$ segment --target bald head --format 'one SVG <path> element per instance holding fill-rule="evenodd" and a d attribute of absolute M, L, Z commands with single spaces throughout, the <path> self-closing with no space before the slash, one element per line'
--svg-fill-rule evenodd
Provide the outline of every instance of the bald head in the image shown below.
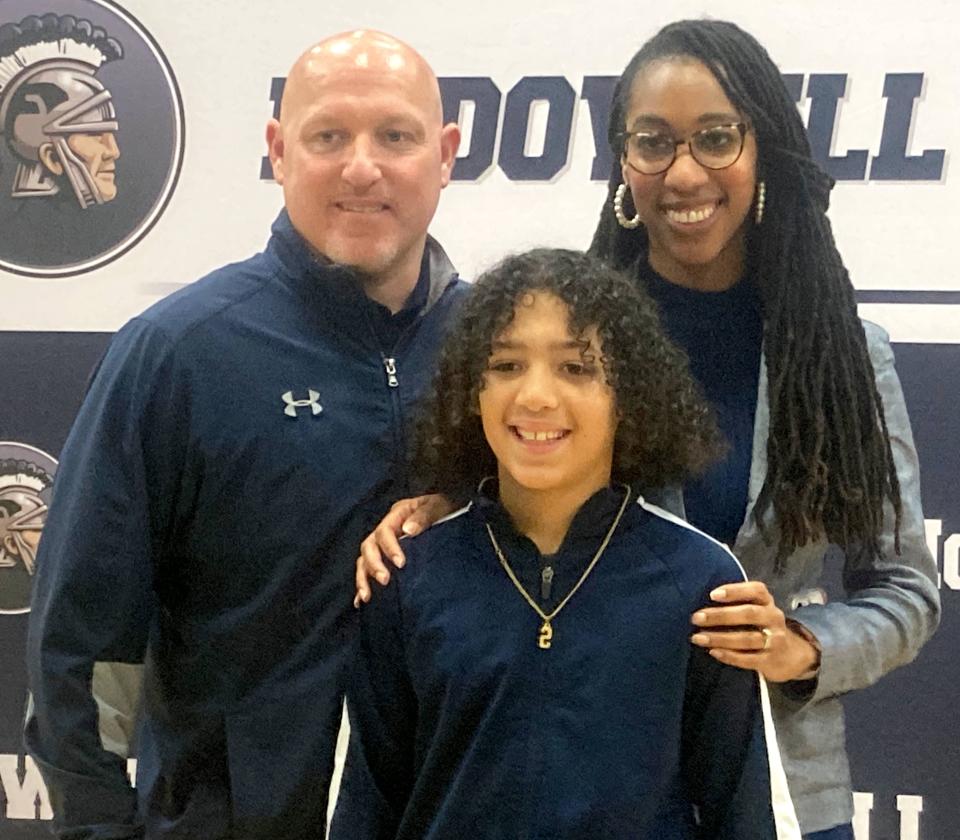
<path fill-rule="evenodd" d="M 285 204 L 293 225 L 313 248 L 334 261 L 357 267 L 371 282 L 370 295 L 393 309 L 416 284 L 429 223 L 435 211 L 441 190 L 449 181 L 460 138 L 456 124 L 443 125 L 443 111 L 437 77 L 423 58 L 408 45 L 382 32 L 354 31 L 327 38 L 305 51 L 295 62 L 286 81 L 279 119 L 267 123 L 268 148 L 276 180 L 283 186 Z"/>
<path fill-rule="evenodd" d="M 438 129 L 442 123 L 442 105 L 437 78 L 426 60 L 412 47 L 388 34 L 370 30 L 355 30 L 326 38 L 308 49 L 296 60 L 287 77 L 281 103 L 280 122 L 294 118 L 303 106 L 314 99 L 323 86 L 351 76 L 361 80 L 364 76 L 394 79 L 397 85 L 406 87 L 408 96 L 418 98 Z"/>

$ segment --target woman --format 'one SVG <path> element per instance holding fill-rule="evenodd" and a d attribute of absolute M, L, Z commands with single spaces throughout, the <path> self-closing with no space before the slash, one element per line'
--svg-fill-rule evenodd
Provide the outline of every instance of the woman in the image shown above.
<path fill-rule="evenodd" d="M 717 585 L 742 576 L 733 555 L 709 538 L 636 496 L 629 484 L 679 482 L 701 468 L 716 450 L 714 427 L 679 354 L 660 331 L 651 302 L 622 275 L 581 253 L 543 250 L 509 258 L 479 280 L 441 354 L 440 369 L 418 434 L 417 457 L 432 485 L 448 493 L 467 483 L 481 486 L 471 505 L 407 545 L 408 564 L 386 591 L 361 611 L 360 642 L 349 699 L 351 742 L 332 830 L 332 838 L 525 838 L 631 840 L 733 840 L 800 837 L 772 733 L 766 738 L 760 683 L 751 673 L 725 666 L 687 642 L 690 612 L 705 604 Z"/>
<path fill-rule="evenodd" d="M 826 840 L 852 839 L 852 803 L 840 695 L 872 684 L 889 671 L 912 660 L 940 619 L 935 569 L 924 538 L 916 454 L 887 336 L 879 327 L 858 320 L 853 291 L 826 217 L 831 180 L 813 163 L 803 124 L 775 65 L 757 41 L 730 22 L 681 20 L 662 29 L 630 60 L 616 87 L 608 135 L 615 162 L 591 250 L 637 279 L 658 302 L 666 331 L 688 354 L 692 372 L 710 400 L 729 448 L 726 459 L 701 479 L 684 486 L 682 512 L 696 526 L 731 546 L 752 581 L 728 586 L 716 606 L 695 613 L 693 641 L 724 663 L 759 672 L 777 685 L 771 696 L 787 775 L 805 837 Z M 359 598 L 369 597 L 366 572 L 386 580 L 379 547 L 394 560 L 401 558 L 393 533 L 420 529 L 445 509 L 434 497 L 398 504 L 366 543 L 358 567 Z M 842 549 L 844 598 L 827 603 L 822 583 L 825 552 L 831 543 Z"/>

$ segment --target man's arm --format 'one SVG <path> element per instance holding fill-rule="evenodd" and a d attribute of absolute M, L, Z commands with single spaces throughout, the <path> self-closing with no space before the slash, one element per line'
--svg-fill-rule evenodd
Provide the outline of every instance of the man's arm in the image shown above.
<path fill-rule="evenodd" d="M 97 701 L 102 682 L 142 661 L 155 608 L 154 583 L 156 548 L 170 521 L 174 481 L 186 406 L 176 385 L 168 340 L 150 326 L 136 320 L 118 333 L 98 369 L 61 456 L 50 509 L 39 548 L 28 639 L 28 667 L 33 706 L 24 731 L 27 748 L 38 764 L 50 792 L 55 829 L 62 838 L 121 838 L 141 836 L 135 794 L 127 778 L 125 744 L 118 741 L 116 722 L 103 712 L 110 706 Z"/>

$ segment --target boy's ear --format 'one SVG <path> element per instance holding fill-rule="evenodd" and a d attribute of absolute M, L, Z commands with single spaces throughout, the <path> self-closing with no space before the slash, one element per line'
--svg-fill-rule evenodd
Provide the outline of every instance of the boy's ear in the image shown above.
<path fill-rule="evenodd" d="M 481 377 L 480 384 L 471 395 L 471 406 L 470 410 L 473 415 L 477 417 L 481 417 L 481 413 L 479 403 L 479 394 L 484 388 L 484 382 L 483 373 L 481 373 Z"/>

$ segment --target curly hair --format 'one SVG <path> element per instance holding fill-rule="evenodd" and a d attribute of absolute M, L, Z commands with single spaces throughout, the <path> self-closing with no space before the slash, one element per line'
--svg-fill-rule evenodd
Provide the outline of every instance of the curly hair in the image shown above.
<path fill-rule="evenodd" d="M 652 61 L 685 56 L 702 62 L 755 131 L 757 142 L 757 181 L 767 184 L 762 226 L 752 224 L 747 236 L 747 272 L 760 291 L 764 325 L 763 338 L 769 385 L 770 431 L 767 446 L 768 474 L 754 509 L 754 519 L 765 534 L 763 515 L 772 506 L 779 535 L 777 568 L 793 549 L 821 536 L 860 555 L 878 555 L 886 499 L 890 501 L 895 521 L 895 549 L 899 554 L 900 492 L 880 396 L 877 390 L 864 332 L 857 314 L 853 287 L 835 244 L 827 212 L 833 181 L 813 160 L 803 123 L 778 69 L 762 46 L 734 23 L 712 20 L 684 20 L 667 25 L 649 40 L 630 61 L 616 85 L 607 138 L 614 155 L 608 191 L 589 252 L 624 270 L 648 258 L 649 240 L 642 226 L 633 231 L 621 228 L 614 219 L 611 202 L 622 179 L 620 162 L 629 96 L 635 76 Z"/>
<path fill-rule="evenodd" d="M 689 372 L 686 357 L 664 335 L 653 302 L 622 273 L 581 252 L 558 249 L 539 249 L 508 257 L 479 277 L 441 351 L 438 369 L 414 433 L 413 460 L 426 489 L 455 495 L 475 486 L 484 476 L 496 473 L 496 459 L 486 441 L 478 412 L 479 398 L 494 340 L 509 326 L 523 297 L 532 292 L 547 292 L 559 298 L 568 308 L 570 335 L 588 345 L 584 332 L 596 326 L 605 378 L 614 392 L 619 421 L 614 442 L 612 479 L 656 487 L 683 480 L 702 471 L 723 448 L 711 412 Z"/>

